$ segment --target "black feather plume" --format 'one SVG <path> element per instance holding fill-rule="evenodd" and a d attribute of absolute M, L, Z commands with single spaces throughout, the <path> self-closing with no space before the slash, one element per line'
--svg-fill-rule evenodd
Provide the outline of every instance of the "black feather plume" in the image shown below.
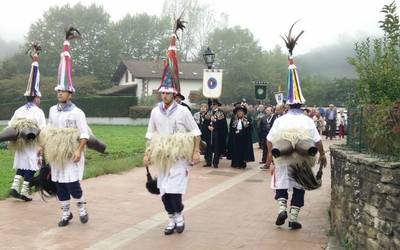
<path fill-rule="evenodd" d="M 281 37 L 284 41 L 289 52 L 290 56 L 291 56 L 295 46 L 296 45 L 299 38 L 304 32 L 305 31 L 302 31 L 295 37 L 292 36 L 292 30 L 294 26 L 299 20 L 298 20 L 290 27 L 288 35 L 285 35 L 285 37 L 281 36 Z"/>
<path fill-rule="evenodd" d="M 29 54 L 29 55 L 32 59 L 34 55 L 39 55 L 40 51 L 42 50 L 40 44 L 37 42 L 32 42 L 28 44 L 28 47 L 25 53 L 25 54 Z"/>
<path fill-rule="evenodd" d="M 81 34 L 78 29 L 75 28 L 70 26 L 71 27 L 69 27 L 65 30 L 66 36 L 65 35 L 66 40 L 78 39 L 81 38 Z"/>
<path fill-rule="evenodd" d="M 187 22 L 183 20 L 182 19 L 183 13 L 185 12 L 182 12 L 179 18 L 176 20 L 174 30 L 175 35 L 176 34 L 178 40 L 179 38 L 177 34 L 178 30 L 181 30 L 183 33 L 183 31 L 186 27 L 185 25 Z"/>

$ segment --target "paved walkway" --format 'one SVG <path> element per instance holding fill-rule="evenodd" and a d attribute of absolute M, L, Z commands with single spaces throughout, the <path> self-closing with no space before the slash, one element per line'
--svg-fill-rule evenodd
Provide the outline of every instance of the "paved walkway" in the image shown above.
<path fill-rule="evenodd" d="M 303 229 L 295 231 L 288 230 L 287 224 L 279 228 L 274 225 L 277 213 L 277 208 L 273 193 L 269 187 L 271 177 L 264 171 L 259 170 L 258 157 L 257 161 L 248 165 L 246 170 L 233 169 L 229 167 L 230 162 L 223 159 L 218 169 L 203 168 L 200 164 L 191 168 L 188 192 L 184 197 L 186 224 L 185 233 L 163 236 L 163 228 L 168 220 L 158 196 L 149 194 L 145 188 L 145 169 L 139 168 L 117 175 L 109 175 L 82 181 L 90 217 L 89 223 L 85 225 L 80 224 L 76 207 L 72 205 L 72 211 L 76 217 L 71 221 L 70 225 L 64 228 L 57 227 L 61 212 L 57 201 L 53 198 L 44 203 L 36 193 L 32 202 L 26 203 L 10 199 L 0 202 L 0 249 L 142 249 L 188 249 L 192 250 L 221 249 L 326 249 L 329 231 L 328 210 L 330 199 L 330 173 L 329 166 L 324 170 L 323 185 L 320 189 L 310 192 L 306 192 L 305 205 L 300 214 L 299 220 L 303 225 Z M 326 151 L 331 141 L 324 141 Z M 257 148 L 254 153 L 260 157 L 260 152 Z"/>

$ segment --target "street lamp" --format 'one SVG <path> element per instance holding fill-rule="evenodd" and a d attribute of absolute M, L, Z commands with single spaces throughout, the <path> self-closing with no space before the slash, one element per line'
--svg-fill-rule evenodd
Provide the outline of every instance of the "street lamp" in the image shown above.
<path fill-rule="evenodd" d="M 208 46 L 207 50 L 204 51 L 203 56 L 206 66 L 207 64 L 208 69 L 212 69 L 213 63 L 214 63 L 215 55 Z"/>

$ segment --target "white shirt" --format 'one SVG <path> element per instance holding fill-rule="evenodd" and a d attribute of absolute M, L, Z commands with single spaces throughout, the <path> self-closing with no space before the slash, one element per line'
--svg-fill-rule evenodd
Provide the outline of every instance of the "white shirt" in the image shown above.
<path fill-rule="evenodd" d="M 290 110 L 288 113 L 280 117 L 275 120 L 271 129 L 266 139 L 271 142 L 275 140 L 281 131 L 288 130 L 295 130 L 297 129 L 302 130 L 306 130 L 311 138 L 315 143 L 321 140 L 321 138 L 313 120 L 309 117 L 299 112 L 294 111 Z"/>
<path fill-rule="evenodd" d="M 57 111 L 57 105 L 50 107 L 49 116 L 49 125 L 58 128 L 76 128 L 80 134 L 79 139 L 89 139 L 89 130 L 84 112 L 80 109 L 75 106 L 72 110 L 68 111 Z M 82 151 L 80 161 L 75 163 L 71 160 L 66 163 L 64 167 L 52 165 L 51 167 L 52 175 L 52 181 L 56 182 L 65 183 L 73 182 L 77 181 L 82 180 L 83 176 L 85 160 L 84 153 Z"/>
<path fill-rule="evenodd" d="M 38 150 L 37 146 L 28 146 L 21 150 L 15 152 L 13 167 L 15 169 L 31 170 L 35 171 L 39 169 L 40 167 L 38 163 L 39 159 L 38 154 Z M 36 121 L 41 130 L 46 124 L 45 116 L 43 111 L 35 105 L 29 103 L 17 109 L 8 124 L 9 127 L 16 119 L 25 118 Z"/>
<path fill-rule="evenodd" d="M 200 136 L 201 133 L 196 123 L 189 110 L 185 107 L 174 102 L 167 110 L 162 103 L 157 106 L 152 110 L 148 126 L 148 129 L 145 137 L 150 140 L 154 133 L 167 134 L 172 134 L 178 132 L 192 132 L 194 136 Z M 188 161 L 180 160 L 172 166 L 167 174 L 160 172 L 157 179 L 157 185 L 160 190 L 160 194 L 169 193 L 178 193 L 182 194 L 186 192 L 188 177 Z"/>
<path fill-rule="evenodd" d="M 320 141 L 321 138 L 313 120 L 309 117 L 305 115 L 300 111 L 296 110 L 289 110 L 288 113 L 276 119 L 268 135 L 267 136 L 267 140 L 271 142 L 277 139 L 281 131 L 290 130 L 299 130 L 303 131 L 306 130 L 311 138 L 315 143 Z M 302 189 L 304 188 L 293 179 L 294 178 L 289 177 L 289 171 L 293 171 L 286 165 L 280 165 L 276 162 L 276 167 L 271 180 L 271 189 L 292 189 L 293 187 L 298 189 Z"/>

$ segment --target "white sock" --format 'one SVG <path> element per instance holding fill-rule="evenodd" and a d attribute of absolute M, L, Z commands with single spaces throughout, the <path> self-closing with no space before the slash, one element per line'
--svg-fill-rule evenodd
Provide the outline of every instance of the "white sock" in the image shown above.
<path fill-rule="evenodd" d="M 289 221 L 293 222 L 297 222 L 298 216 L 300 211 L 300 207 L 295 206 L 291 206 L 290 211 L 289 217 Z"/>
<path fill-rule="evenodd" d="M 21 195 L 23 195 L 27 197 L 29 197 L 30 193 L 29 195 L 29 182 L 25 181 L 24 180 L 21 191 Z"/>
<path fill-rule="evenodd" d="M 83 196 L 79 199 L 75 199 L 77 206 L 78 207 L 80 216 L 84 216 L 87 215 L 87 210 L 85 204 L 87 203 L 84 200 Z"/>
<path fill-rule="evenodd" d="M 11 189 L 15 189 L 15 190 L 19 191 L 20 185 L 20 181 L 21 181 L 23 177 L 19 175 L 15 175 L 11 188 Z"/>
<path fill-rule="evenodd" d="M 279 210 L 279 213 L 287 210 L 287 199 L 283 198 L 278 198 L 277 202 L 278 201 Z"/>
<path fill-rule="evenodd" d="M 175 227 L 175 215 L 173 214 L 168 214 L 169 220 L 169 221 L 167 225 L 166 229 L 174 229 Z"/>
<path fill-rule="evenodd" d="M 68 200 L 64 201 L 60 201 L 62 212 L 63 210 L 62 215 L 62 220 L 68 220 L 68 219 L 70 215 L 70 201 Z"/>
<path fill-rule="evenodd" d="M 175 213 L 175 222 L 177 226 L 183 226 L 184 222 L 184 219 L 183 212 L 179 213 Z"/>

